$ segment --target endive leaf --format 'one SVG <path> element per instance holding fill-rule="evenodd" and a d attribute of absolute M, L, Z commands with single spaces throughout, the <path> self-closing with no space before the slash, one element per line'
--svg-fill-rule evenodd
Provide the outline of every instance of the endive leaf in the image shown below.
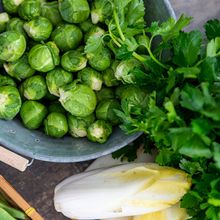
<path fill-rule="evenodd" d="M 177 203 L 190 187 L 190 182 L 186 173 L 182 171 L 167 167 L 160 167 L 159 165 L 148 163 L 130 163 L 109 168 L 90 171 L 83 174 L 78 174 L 81 176 L 75 175 L 73 179 L 69 179 L 57 186 L 55 192 L 55 206 L 56 210 L 61 212 L 66 216 L 70 218 L 81 219 L 95 219 L 119 217 L 139 215 L 162 210 L 167 208 Z"/>

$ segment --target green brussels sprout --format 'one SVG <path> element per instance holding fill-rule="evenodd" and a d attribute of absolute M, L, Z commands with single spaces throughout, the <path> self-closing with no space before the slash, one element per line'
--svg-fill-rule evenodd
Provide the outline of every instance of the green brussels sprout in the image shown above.
<path fill-rule="evenodd" d="M 94 25 L 90 19 L 89 19 L 85 21 L 84 21 L 79 24 L 80 29 L 84 32 L 82 33 L 88 33 L 94 26 Z"/>
<path fill-rule="evenodd" d="M 22 104 L 20 112 L 20 116 L 25 127 L 29 129 L 38 129 L 41 125 L 44 119 L 47 115 L 47 108 L 42 104 L 36 101 L 26 101 Z"/>
<path fill-rule="evenodd" d="M 64 109 L 59 101 L 55 101 L 51 103 L 50 104 L 48 107 L 48 112 L 50 113 L 54 112 L 58 112 L 64 114 L 66 113 L 65 109 Z"/>
<path fill-rule="evenodd" d="M 16 84 L 14 80 L 10 77 L 6 75 L 1 75 L 0 73 L 0 87 L 5 86 L 12 86 L 16 87 Z"/>
<path fill-rule="evenodd" d="M 82 39 L 82 32 L 78 26 L 71 24 L 61 24 L 54 30 L 51 36 L 52 39 L 56 44 L 59 48 L 60 50 L 65 51 L 76 49 L 79 45 Z"/>
<path fill-rule="evenodd" d="M 12 18 L 12 20 L 11 18 L 7 24 L 7 26 L 6 30 L 9 31 L 16 31 L 20 33 L 27 39 L 27 35 L 23 27 L 25 22 L 19 18 Z"/>
<path fill-rule="evenodd" d="M 146 90 L 134 85 L 123 85 L 125 86 L 118 87 L 116 91 L 116 95 L 120 98 L 122 102 L 126 101 L 127 105 L 127 108 L 130 113 L 137 115 L 141 114 L 141 109 L 145 109 L 147 106 L 148 100 L 148 96 Z"/>
<path fill-rule="evenodd" d="M 55 26 L 62 22 L 62 20 L 58 7 L 58 1 L 55 1 L 51 2 L 43 2 L 41 5 L 41 16 L 45 17 L 50 20 L 50 21 L 53 25 L 54 26 Z"/>
<path fill-rule="evenodd" d="M 10 14 L 14 14 L 17 13 L 19 5 L 25 0 L 2 0 L 4 10 Z"/>
<path fill-rule="evenodd" d="M 112 132 L 112 126 L 107 122 L 103 120 L 98 120 L 96 121 L 90 125 L 87 131 L 87 136 L 90 141 L 101 143 L 101 144 L 106 142 L 108 138 Z"/>
<path fill-rule="evenodd" d="M 87 60 L 83 54 L 83 53 L 80 52 L 76 50 L 70 50 L 63 55 L 61 59 L 61 64 L 63 68 L 67 71 L 72 72 L 76 72 L 81 70 L 85 68 L 87 64 Z"/>
<path fill-rule="evenodd" d="M 70 23 L 80 23 L 88 19 L 88 18 L 90 14 L 90 8 L 88 3 L 87 0 L 58 0 L 59 4 L 59 8 L 62 18 L 66 21 Z"/>
<path fill-rule="evenodd" d="M 87 53 L 86 56 L 91 67 L 98 71 L 103 71 L 110 67 L 111 63 L 111 54 L 108 48 L 102 47 L 104 48 L 97 53 L 98 54 L 91 53 Z"/>
<path fill-rule="evenodd" d="M 87 130 L 90 124 L 91 124 L 95 121 L 95 117 L 94 114 L 92 114 L 86 117 L 77 117 L 70 114 L 68 114 L 67 119 L 69 128 L 69 132 L 71 135 L 72 136 L 77 138 L 82 137 L 86 137 L 87 135 Z"/>
<path fill-rule="evenodd" d="M 7 85 L 9 86 L 1 86 L 0 89 L 0 119 L 9 120 L 13 119 L 18 113 L 20 111 L 21 105 L 21 99 L 18 89 L 13 86 Z"/>
<path fill-rule="evenodd" d="M 108 121 L 113 125 L 116 125 L 120 123 L 120 119 L 119 118 L 116 114 L 114 110 L 121 110 L 121 106 L 120 104 L 117 100 L 113 99 L 104 99 L 106 100 L 102 100 L 98 105 L 96 109 L 96 115 L 97 119 Z"/>
<path fill-rule="evenodd" d="M 59 88 L 63 86 L 72 82 L 73 81 L 73 77 L 72 73 L 66 71 L 59 67 L 58 67 L 53 70 L 47 73 L 46 78 L 46 82 L 48 89 L 50 93 L 56 96 L 59 96 Z"/>
<path fill-rule="evenodd" d="M 24 54 L 26 47 L 26 41 L 23 35 L 15 31 L 7 31 L 0 34 L 0 59 L 8 62 L 12 62 L 17 60 Z"/>
<path fill-rule="evenodd" d="M 87 32 L 86 33 L 84 36 L 84 42 L 86 43 L 90 37 L 97 37 L 97 38 L 101 37 L 105 34 L 105 30 L 98 26 L 92 26 L 94 27 L 90 27 L 92 28 Z"/>
<path fill-rule="evenodd" d="M 118 86 L 120 84 L 118 80 L 116 79 L 115 74 L 116 69 L 119 63 L 119 61 L 115 60 L 109 68 L 104 71 L 103 72 L 103 79 L 104 83 L 107 87 Z"/>
<path fill-rule="evenodd" d="M 4 66 L 3 64 L 5 70 L 10 76 L 15 78 L 20 81 L 27 78 L 31 76 L 35 73 L 35 70 L 31 68 L 31 67 L 28 62 L 28 57 L 26 53 L 21 57 L 21 58 L 13 62 L 5 63 L 4 62 Z"/>
<path fill-rule="evenodd" d="M 54 69 L 56 65 L 57 66 L 58 66 L 60 62 L 59 54 L 59 50 L 55 43 L 53 42 L 48 42 L 45 44 L 38 44 L 31 48 L 31 49 L 28 55 L 28 60 L 31 67 L 36 70 L 40 72 L 48 72 Z"/>
<path fill-rule="evenodd" d="M 89 67 L 85 68 L 81 71 L 78 74 L 78 78 L 82 83 L 87 85 L 92 89 L 97 91 L 101 90 L 103 81 L 102 79 L 102 75 L 100 73 L 93 69 Z"/>
<path fill-rule="evenodd" d="M 31 20 L 29 21 L 24 24 L 24 29 L 30 38 L 31 38 L 36 41 L 43 41 L 47 40 L 50 36 L 52 32 L 53 27 L 51 23 L 47 18 L 43 17 L 38 17 Z"/>
<path fill-rule="evenodd" d="M 68 125 L 66 117 L 64 114 L 57 112 L 51 112 L 44 121 L 44 130 L 46 134 L 47 135 L 52 137 L 59 138 L 63 137 L 68 131 Z"/>
<path fill-rule="evenodd" d="M 109 19 L 110 19 L 113 13 L 112 4 L 109 0 L 94 0 L 92 3 L 91 17 L 92 21 L 93 24 L 97 24 L 99 22 L 105 22 Z"/>
<path fill-rule="evenodd" d="M 81 117 L 85 117 L 93 113 L 95 109 L 97 103 L 96 96 L 94 92 L 91 88 L 87 86 L 82 84 L 78 84 L 77 85 L 75 81 L 74 82 L 59 89 L 60 97 L 59 101 L 60 101 L 63 107 L 70 113 L 75 116 Z"/>
<path fill-rule="evenodd" d="M 117 80 L 120 80 L 125 83 L 129 84 L 133 84 L 134 80 L 134 74 L 133 76 L 132 71 L 135 69 L 133 68 L 141 67 L 141 62 L 134 58 L 132 58 L 130 59 L 121 61 L 117 67 L 115 73 L 115 78 L 116 76 Z"/>
<path fill-rule="evenodd" d="M 47 93 L 47 88 L 46 83 L 44 77 L 43 77 L 39 75 L 35 75 L 37 76 L 33 76 L 27 79 L 22 83 L 23 85 L 23 94 L 26 99 L 31 100 L 39 100 L 43 98 Z"/>
<path fill-rule="evenodd" d="M 25 20 L 30 20 L 36 17 L 40 16 L 41 12 L 41 6 L 40 1 L 36 0 L 25 0 L 19 5 L 18 9 L 18 13 L 21 18 Z"/>
<path fill-rule="evenodd" d="M 6 30 L 7 22 L 8 24 L 10 17 L 9 19 L 9 15 L 5 12 L 1 13 L 0 14 L 0 33 L 5 31 Z"/>
<path fill-rule="evenodd" d="M 113 99 L 115 98 L 114 91 L 111 89 L 106 87 L 102 87 L 102 88 L 101 90 L 96 92 L 98 102 L 99 102 L 106 99 Z"/>

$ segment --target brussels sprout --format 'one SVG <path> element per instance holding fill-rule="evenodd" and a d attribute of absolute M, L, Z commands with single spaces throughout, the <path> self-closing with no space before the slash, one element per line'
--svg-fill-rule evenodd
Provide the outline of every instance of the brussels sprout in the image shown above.
<path fill-rule="evenodd" d="M 105 99 L 114 99 L 115 95 L 114 96 L 114 91 L 112 89 L 104 87 L 102 87 L 102 89 L 96 93 L 98 102 Z"/>
<path fill-rule="evenodd" d="M 108 49 L 104 47 L 102 50 L 101 50 L 96 54 L 91 53 L 87 53 L 87 58 L 89 63 L 91 67 L 99 71 L 103 71 L 110 67 L 111 63 L 111 54 L 109 50 L 110 49 Z"/>
<path fill-rule="evenodd" d="M 105 22 L 109 19 L 110 19 L 113 13 L 112 6 L 111 2 L 108 0 L 94 0 L 92 3 L 91 17 L 92 19 L 93 24 L 97 24 L 99 22 Z"/>
<path fill-rule="evenodd" d="M 81 84 L 76 84 L 76 82 L 74 82 L 70 84 L 63 87 L 59 89 L 60 97 L 59 101 L 60 101 L 63 107 L 74 116 L 85 117 L 93 113 L 95 109 L 97 103 L 96 96 L 93 90 L 89 87 L 85 85 Z"/>
<path fill-rule="evenodd" d="M 17 89 L 13 86 L 1 86 L 0 89 L 0 119 L 9 120 L 13 119 L 18 113 L 21 107 L 21 98 L 19 93 Z"/>
<path fill-rule="evenodd" d="M 60 61 L 59 54 L 59 50 L 55 43 L 53 42 L 48 42 L 45 44 L 38 44 L 36 45 L 32 48 L 31 49 L 28 55 L 28 61 L 32 68 L 40 72 L 47 72 L 52 70 L 56 67 L 55 66 L 59 65 Z"/>
<path fill-rule="evenodd" d="M 11 77 L 5 75 L 1 75 L 0 73 L 0 87 L 3 86 L 9 86 L 7 85 L 12 86 L 16 87 L 16 83 L 15 82 Z"/>
<path fill-rule="evenodd" d="M 52 39 L 56 44 L 59 48 L 60 50 L 65 51 L 76 49 L 79 45 L 82 39 L 82 32 L 78 26 L 71 24 L 61 24 L 54 30 L 51 36 Z"/>
<path fill-rule="evenodd" d="M 19 5 L 25 0 L 2 0 L 4 10 L 10 14 L 12 14 L 17 13 Z"/>
<path fill-rule="evenodd" d="M 118 101 L 114 99 L 104 99 L 106 100 L 102 100 L 98 105 L 96 109 L 96 115 L 97 119 L 99 119 L 103 120 L 108 121 L 113 125 L 117 125 L 120 121 L 120 120 L 115 113 L 114 110 L 120 110 L 121 108 L 121 107 Z"/>
<path fill-rule="evenodd" d="M 6 30 L 9 31 L 16 31 L 20 33 L 26 38 L 27 38 L 27 35 L 23 27 L 25 22 L 22 20 L 18 18 L 12 18 L 12 20 L 11 18 L 7 24 L 7 26 Z"/>
<path fill-rule="evenodd" d="M 52 137 L 59 138 L 63 137 L 68 131 L 68 125 L 66 117 L 64 114 L 56 112 L 51 112 L 44 121 L 44 130 L 46 134 L 47 135 Z"/>
<path fill-rule="evenodd" d="M 86 34 L 84 36 L 84 42 L 86 43 L 89 38 L 92 37 L 96 37 L 98 38 L 104 35 L 105 34 L 105 30 L 101 28 L 98 26 L 94 26 L 88 31 L 90 32 L 86 32 Z"/>
<path fill-rule="evenodd" d="M 24 29 L 30 38 L 31 38 L 36 41 L 43 41 L 47 40 L 50 36 L 52 32 L 53 27 L 51 23 L 47 18 L 41 17 L 37 17 L 32 20 L 25 23 L 24 25 Z"/>
<path fill-rule="evenodd" d="M 58 7 L 58 1 L 55 1 L 51 2 L 43 2 L 41 5 L 41 16 L 45 17 L 50 20 L 50 21 L 53 25 L 54 26 L 55 26 L 62 22 L 62 20 Z"/>
<path fill-rule="evenodd" d="M 0 59 L 5 61 L 12 62 L 17 60 L 22 56 L 25 51 L 26 47 L 26 41 L 23 35 L 15 31 L 7 31 L 0 34 Z"/>
<path fill-rule="evenodd" d="M 78 78 L 82 83 L 87 85 L 92 89 L 97 91 L 101 90 L 103 81 L 102 79 L 102 75 L 100 73 L 93 69 L 89 67 L 85 68 L 81 71 L 78 74 Z"/>
<path fill-rule="evenodd" d="M 69 132 L 71 135 L 72 136 L 77 138 L 80 137 L 86 137 L 87 135 L 87 129 L 91 123 L 92 124 L 95 120 L 95 118 L 94 114 L 92 114 L 86 117 L 77 117 L 70 114 L 68 114 L 67 119 L 68 120 Z"/>
<path fill-rule="evenodd" d="M 70 83 L 73 81 L 73 77 L 71 73 L 66 71 L 59 67 L 58 67 L 53 70 L 47 73 L 46 79 L 46 83 L 49 91 L 50 93 L 56 96 L 59 96 L 59 89 L 60 87 Z"/>
<path fill-rule="evenodd" d="M 79 71 L 85 68 L 87 64 L 87 60 L 83 54 L 83 53 L 80 52 L 75 50 L 75 51 L 72 50 L 67 52 L 62 56 L 61 60 L 61 64 L 62 66 L 66 71 L 75 72 Z"/>
<path fill-rule="evenodd" d="M 108 87 L 116 86 L 119 85 L 119 81 L 116 79 L 115 74 L 116 69 L 119 63 L 120 62 L 116 60 L 112 63 L 111 67 L 110 67 L 104 71 L 103 72 L 103 78 L 104 84 Z"/>
<path fill-rule="evenodd" d="M 141 62 L 134 58 L 132 58 L 130 59 L 121 61 L 119 65 L 117 67 L 115 73 L 115 77 L 119 80 L 120 80 L 125 83 L 130 84 L 128 83 L 133 84 L 134 77 L 132 73 L 132 70 L 133 72 L 134 68 L 141 67 Z"/>
<path fill-rule="evenodd" d="M 59 0 L 59 8 L 62 18 L 66 21 L 70 23 L 80 23 L 88 19 L 90 12 L 89 4 L 88 4 L 87 0 Z"/>
<path fill-rule="evenodd" d="M 89 19 L 85 21 L 83 21 L 83 22 L 79 24 L 80 28 L 84 33 L 88 33 L 94 26 L 94 25 L 90 19 Z"/>
<path fill-rule="evenodd" d="M 45 106 L 42 104 L 36 101 L 26 101 L 22 104 L 20 112 L 20 116 L 25 127 L 29 129 L 38 129 L 41 125 L 43 121 L 47 114 L 47 110 Z"/>
<path fill-rule="evenodd" d="M 98 120 L 96 121 L 90 125 L 87 131 L 87 136 L 90 141 L 101 143 L 101 144 L 106 142 L 108 138 L 112 132 L 112 126 L 107 122 L 103 120 Z"/>
<path fill-rule="evenodd" d="M 137 86 L 131 85 L 125 85 L 127 86 L 118 87 L 118 89 L 116 91 L 117 96 L 123 101 L 126 101 L 128 111 L 133 114 L 142 114 L 138 111 L 146 108 L 148 100 L 148 96 L 146 91 L 143 89 Z"/>
<path fill-rule="evenodd" d="M 23 85 L 23 94 L 26 99 L 31 100 L 39 100 L 43 98 L 47 93 L 47 88 L 46 83 L 44 77 L 43 77 L 39 75 L 35 75 L 37 76 L 33 76 L 27 79 L 22 83 Z"/>
<path fill-rule="evenodd" d="M 62 113 L 65 114 L 66 112 L 64 108 L 62 106 L 59 101 L 55 101 L 51 103 L 48 108 L 49 113 L 56 112 Z"/>
<path fill-rule="evenodd" d="M 6 29 L 7 24 L 9 21 L 9 15 L 8 14 L 4 12 L 5 13 L 0 13 L 0 33 L 5 31 Z"/>
<path fill-rule="evenodd" d="M 25 0 L 19 5 L 18 10 L 18 12 L 19 16 L 25 20 L 30 20 L 36 17 L 40 16 L 41 12 L 41 6 L 40 1 L 36 0 Z"/>
<path fill-rule="evenodd" d="M 31 76 L 35 73 L 35 70 L 31 68 L 31 67 L 28 62 L 28 57 L 26 53 L 21 57 L 21 58 L 13 62 L 8 63 L 4 63 L 4 68 L 7 73 L 12 77 L 17 78 L 15 79 L 21 80 L 25 79 Z"/>

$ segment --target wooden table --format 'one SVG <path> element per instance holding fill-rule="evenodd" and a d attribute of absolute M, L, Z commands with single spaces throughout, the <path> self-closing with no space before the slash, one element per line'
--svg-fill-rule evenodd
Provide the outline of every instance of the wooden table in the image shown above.
<path fill-rule="evenodd" d="M 16 188 L 34 207 L 38 209 L 40 213 L 44 216 L 46 220 L 65 220 L 66 218 L 59 214 L 54 211 L 53 204 L 53 192 L 55 185 L 65 178 L 74 174 L 78 173 L 82 171 L 88 166 L 90 162 L 79 163 L 65 164 L 45 163 L 47 162 L 34 161 L 33 165 L 27 169 L 26 173 L 21 173 L 5 165 L 0 164 L 0 173 L 4 175 Z M 193 23 L 189 28 L 197 28 L 202 29 L 204 22 L 211 18 L 216 17 L 220 19 L 220 0 L 170 0 L 172 4 L 177 15 L 178 16 L 183 13 L 194 17 Z"/>

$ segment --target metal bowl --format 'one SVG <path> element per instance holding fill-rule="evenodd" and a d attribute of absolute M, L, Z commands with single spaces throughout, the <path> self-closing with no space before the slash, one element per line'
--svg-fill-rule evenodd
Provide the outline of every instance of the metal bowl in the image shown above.
<path fill-rule="evenodd" d="M 75 162 L 84 161 L 97 158 L 104 155 L 111 153 L 125 146 L 137 138 L 140 134 L 140 133 L 129 135 L 124 134 L 119 128 L 115 128 L 109 140 L 104 144 L 99 144 L 90 142 L 86 139 L 76 139 L 69 137 L 65 137 L 62 139 L 54 139 L 44 135 L 41 131 L 32 131 L 27 129 L 23 127 L 19 120 L 15 119 L 16 120 L 8 121 L 0 120 L 0 143 L 13 151 L 25 156 L 36 159 L 44 161 L 59 162 Z M 145 0 L 146 10 L 146 21 L 149 23 L 154 20 L 159 21 L 163 21 L 171 17 L 175 17 L 175 14 L 168 0 Z M 0 4 L 0 9 L 2 12 L 2 7 Z"/>

